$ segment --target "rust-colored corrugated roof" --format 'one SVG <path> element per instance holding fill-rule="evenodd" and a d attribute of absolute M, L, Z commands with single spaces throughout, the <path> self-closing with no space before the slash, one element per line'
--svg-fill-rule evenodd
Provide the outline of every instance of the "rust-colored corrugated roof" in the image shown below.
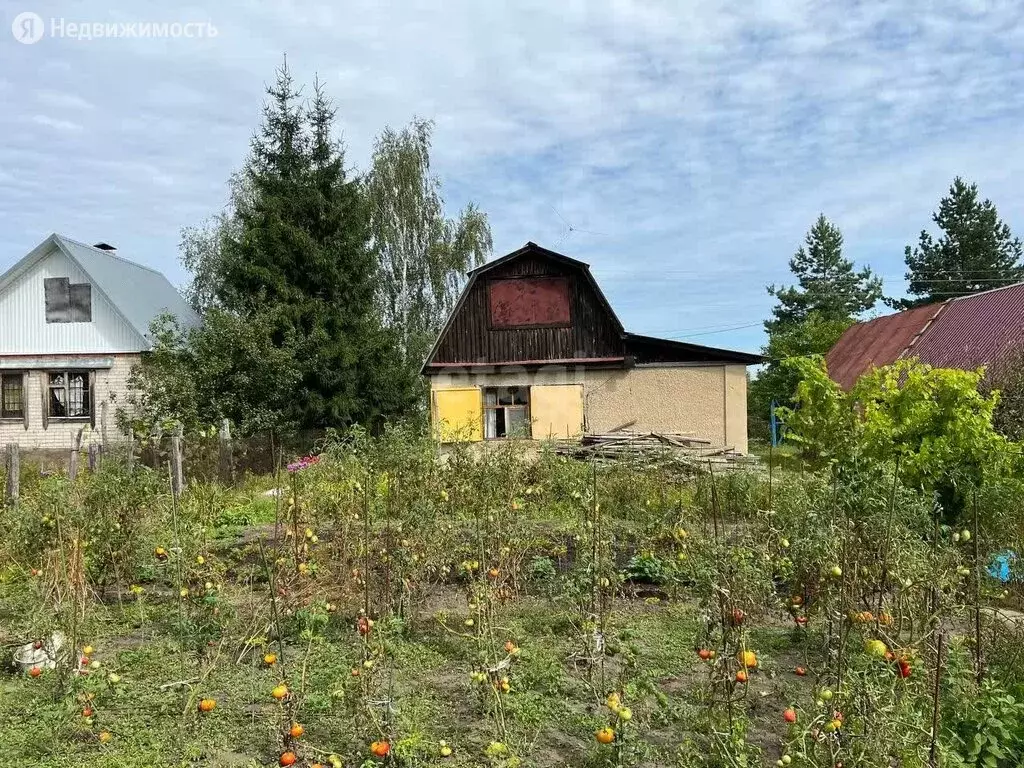
<path fill-rule="evenodd" d="M 850 389 L 859 377 L 872 369 L 893 363 L 912 345 L 947 304 L 943 303 L 923 306 L 853 325 L 840 338 L 825 356 L 830 376 L 846 390 Z"/>
<path fill-rule="evenodd" d="M 971 370 L 997 361 L 1010 347 L 1018 345 L 1024 337 L 1024 283 L 953 299 L 947 304 L 939 320 L 930 327 L 910 352 L 923 362 L 935 367 L 956 368 Z"/>
<path fill-rule="evenodd" d="M 854 325 L 845 332 L 825 357 L 830 376 L 845 389 L 850 389 L 859 377 L 873 368 L 890 364 L 901 358 L 915 357 L 934 367 L 972 369 L 995 362 L 1010 348 L 1024 343 L 1024 283 L 1005 287 L 924 306 Z"/>

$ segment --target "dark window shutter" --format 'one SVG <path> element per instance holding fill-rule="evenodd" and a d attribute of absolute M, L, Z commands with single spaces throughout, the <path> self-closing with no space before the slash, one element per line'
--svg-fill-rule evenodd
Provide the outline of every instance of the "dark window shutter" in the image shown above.
<path fill-rule="evenodd" d="M 70 304 L 70 282 L 68 278 L 44 278 L 44 284 L 46 323 L 65 323 L 71 321 Z"/>
<path fill-rule="evenodd" d="M 40 383 L 42 411 L 41 412 L 42 425 L 44 430 L 48 429 L 49 412 L 50 404 L 50 399 L 49 376 L 45 371 L 41 371 L 38 376 Z"/>
<path fill-rule="evenodd" d="M 71 284 L 69 288 L 70 322 L 91 322 L 92 318 L 91 293 L 91 285 L 87 283 L 80 284 Z"/>
<path fill-rule="evenodd" d="M 95 430 L 96 424 L 95 389 L 97 375 L 95 371 L 90 371 L 88 375 L 88 406 L 91 427 Z"/>
<path fill-rule="evenodd" d="M 22 385 L 23 389 L 22 394 L 23 419 L 24 429 L 29 430 L 29 401 L 28 399 L 30 376 L 28 372 L 24 372 L 22 376 Z"/>

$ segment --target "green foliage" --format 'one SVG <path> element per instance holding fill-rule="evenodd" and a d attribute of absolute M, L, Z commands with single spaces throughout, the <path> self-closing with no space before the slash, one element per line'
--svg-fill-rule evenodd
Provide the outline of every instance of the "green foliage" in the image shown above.
<path fill-rule="evenodd" d="M 876 458 L 886 438 L 905 444 L 901 462 L 936 429 L 913 402 L 890 404 L 890 411 L 869 445 L 866 409 L 829 390 L 846 409 L 833 419 L 857 439 L 847 455 L 832 449 L 829 470 L 757 472 L 682 477 L 650 464 L 589 465 L 549 454 L 529 458 L 511 443 L 483 453 L 456 452 L 442 460 L 416 428 L 394 426 L 375 436 L 362 429 L 333 436 L 317 463 L 283 477 L 259 477 L 240 489 L 192 480 L 175 505 L 161 473 L 104 463 L 96 474 L 83 469 L 76 482 L 28 471 L 21 505 L 0 513 L 0 623 L 14 644 L 61 629 L 103 666 L 87 675 L 7 676 L 0 704 L 0 751 L 42 768 L 101 765 L 272 764 L 289 745 L 305 765 L 337 753 L 345 766 L 364 763 L 369 741 L 387 735 L 395 765 L 485 764 L 553 766 L 756 766 L 775 762 L 807 767 L 928 765 L 937 630 L 948 640 L 942 662 L 939 755 L 944 766 L 1020 764 L 1019 632 L 988 617 L 992 607 L 1020 605 L 983 580 L 982 670 L 992 689 L 978 688 L 973 648 L 974 544 L 979 562 L 1019 539 L 1021 480 L 990 476 L 978 490 L 979 524 L 969 542 L 934 522 L 932 492 L 894 474 L 892 452 Z M 914 390 L 959 409 L 959 382 Z M 622 589 L 624 576 L 663 582 L 662 591 Z M 611 744 L 597 744 L 594 731 L 607 725 L 616 731 Z M 269 694 L 283 680 L 293 695 L 279 704 Z M 216 697 L 216 711 L 200 715 L 197 698 Z M 892 660 L 866 650 L 871 640 L 887 644 Z M 878 384 L 873 409 L 895 397 Z M 302 739 L 286 740 L 295 721 L 307 729 Z M 364 609 L 374 621 L 370 632 L 359 629 Z M 786 723 L 781 710 L 793 705 L 798 721 Z M 264 497 L 268 485 L 288 492 Z"/>
<path fill-rule="evenodd" d="M 979 201 L 977 185 L 957 177 L 931 219 L 943 234 L 936 240 L 926 231 L 922 230 L 916 247 L 907 246 L 905 250 L 909 298 L 901 300 L 886 300 L 895 308 L 907 308 L 1000 287 L 1024 279 L 1024 266 L 1021 262 L 1022 244 L 999 217 L 996 208 L 990 200 Z"/>
<path fill-rule="evenodd" d="M 791 272 L 797 277 L 798 285 L 785 287 L 769 286 L 768 293 L 779 300 L 773 311 L 773 318 L 765 323 L 768 334 L 794 326 L 816 314 L 823 322 L 846 322 L 875 306 L 882 293 L 881 280 L 873 275 L 869 267 L 855 272 L 853 263 L 842 256 L 843 237 L 839 229 L 821 214 L 806 236 L 804 243 L 789 262 Z"/>
<path fill-rule="evenodd" d="M 792 439 L 804 446 L 811 456 L 823 461 L 848 462 L 860 457 L 885 463 L 900 458 L 900 476 L 909 486 L 933 489 L 943 483 L 979 485 L 986 473 L 999 474 L 1007 442 L 993 429 L 992 418 L 998 396 L 981 394 L 978 387 L 982 373 L 933 368 L 908 359 L 874 370 L 860 379 L 852 391 L 846 394 L 829 376 L 821 358 L 793 360 L 790 364 L 800 375 L 795 408 L 783 411 Z"/>
<path fill-rule="evenodd" d="M 188 345 L 187 336 L 173 316 L 164 313 L 153 320 L 150 327 L 151 352 L 143 357 L 140 363 L 133 366 L 129 376 L 127 397 L 123 404 L 118 403 L 116 414 L 122 433 L 133 427 L 138 434 L 169 431 L 175 421 L 180 421 L 190 429 L 201 423 L 200 411 L 201 405 L 197 398 L 195 360 Z"/>
<path fill-rule="evenodd" d="M 902 360 L 863 376 L 850 394 L 851 404 L 856 403 L 862 410 L 858 423 L 862 428 L 861 439 L 867 455 L 878 459 L 901 458 L 901 474 L 912 487 L 934 488 L 941 483 L 980 485 L 986 473 L 998 474 L 1006 442 L 993 428 L 993 414 L 998 397 L 983 395 L 978 389 L 984 371 L 971 372 L 954 369 L 935 369 L 912 360 Z"/>
<path fill-rule="evenodd" d="M 138 434 L 169 432 L 175 422 L 181 422 L 189 433 L 228 418 L 243 436 L 266 430 L 296 429 L 302 425 L 293 412 L 284 410 L 284 405 L 293 399 L 300 375 L 290 348 L 275 343 L 271 333 L 275 323 L 269 318 L 276 310 L 271 306 L 243 316 L 214 307 L 208 311 L 201 329 L 183 333 L 173 318 L 163 316 L 155 319 L 151 328 L 152 350 L 132 369 L 125 406 L 118 409 L 118 417 L 122 427 L 132 426 Z"/>
<path fill-rule="evenodd" d="M 748 393 L 748 408 L 750 415 L 750 433 L 767 440 L 770 409 L 773 400 L 782 405 L 789 404 L 800 378 L 797 370 L 785 364 L 787 360 L 825 354 L 853 322 L 850 318 L 827 318 L 814 311 L 798 323 L 778 326 L 770 333 L 767 344 L 762 351 L 768 361 L 764 367 L 750 383 Z"/>
<path fill-rule="evenodd" d="M 550 557 L 538 556 L 530 560 L 529 573 L 530 580 L 540 585 L 550 585 L 557 577 L 557 572 L 554 564 Z"/>
<path fill-rule="evenodd" d="M 343 149 L 332 137 L 335 110 L 317 82 L 312 100 L 303 106 L 286 66 L 279 70 L 277 82 L 269 88 L 261 129 L 254 139 L 244 174 L 252 196 L 237 212 L 240 225 L 237 236 L 228 236 L 222 244 L 219 300 L 225 309 L 245 322 L 254 320 L 265 342 L 282 350 L 286 366 L 276 366 L 279 378 L 289 369 L 295 371 L 297 397 L 287 388 L 272 391 L 270 403 L 285 427 L 320 428 L 359 421 L 374 423 L 377 416 L 370 393 L 412 385 L 412 379 L 384 381 L 375 365 L 390 353 L 391 336 L 381 333 L 373 302 L 375 265 L 369 241 L 365 201 L 359 182 L 346 177 Z M 253 360 L 266 367 L 275 361 Z"/>
<path fill-rule="evenodd" d="M 650 550 L 646 550 L 635 554 L 630 559 L 625 570 L 625 574 L 628 579 L 638 582 L 659 585 L 664 584 L 671 574 L 673 569 L 671 563 L 667 562 Z"/>
<path fill-rule="evenodd" d="M 784 364 L 791 358 L 825 354 L 860 314 L 873 308 L 882 293 L 881 281 L 867 267 L 855 272 L 854 263 L 842 256 L 843 237 L 838 228 L 821 214 L 806 236 L 804 243 L 789 262 L 790 269 L 797 279 L 796 286 L 768 286 L 768 292 L 777 299 L 770 319 L 764 323 L 769 340 L 763 351 L 767 364 L 750 383 L 748 399 L 748 418 L 752 434 L 767 438 L 770 408 L 773 400 L 782 405 L 790 404 L 798 379 L 793 370 Z"/>
<path fill-rule="evenodd" d="M 433 122 L 416 118 L 400 132 L 387 127 L 376 141 L 367 187 L 372 246 L 378 263 L 379 277 L 377 292 L 381 315 L 386 326 L 394 329 L 399 338 L 399 348 L 406 364 L 416 374 L 441 328 L 465 282 L 465 272 L 485 262 L 492 249 L 491 231 L 485 215 L 471 203 L 454 220 L 446 218 L 439 180 L 431 171 L 430 153 Z"/>
<path fill-rule="evenodd" d="M 286 64 L 278 70 L 276 82 L 267 89 L 268 99 L 244 169 L 231 179 L 231 203 L 225 213 L 182 233 L 183 261 L 194 275 L 188 299 L 205 314 L 202 328 L 185 335 L 165 323 L 156 333 L 156 354 L 144 361 L 133 381 L 142 420 L 151 424 L 174 419 L 193 426 L 230 418 L 240 433 L 320 430 L 359 422 L 378 429 L 388 417 L 407 412 L 419 395 L 418 372 L 399 355 L 400 329 L 382 326 L 376 301 L 379 266 L 371 243 L 370 212 L 365 183 L 346 172 L 344 148 L 334 137 L 335 110 L 318 82 L 310 99 L 303 101 Z"/>
<path fill-rule="evenodd" d="M 999 397 L 993 417 L 994 426 L 1000 433 L 1009 439 L 1016 441 L 1024 440 L 1024 350 L 1014 350 L 990 367 L 984 385 L 987 391 L 998 391 Z"/>
<path fill-rule="evenodd" d="M 1013 695 L 997 682 L 986 679 L 964 704 L 949 727 L 953 743 L 966 765 L 981 768 L 1010 768 L 1021 765 L 1024 760 L 1024 700 L 1018 695 Z"/>
<path fill-rule="evenodd" d="M 795 390 L 793 408 L 779 408 L 778 413 L 788 426 L 787 438 L 802 447 L 806 456 L 815 461 L 826 461 L 843 459 L 854 446 L 850 441 L 856 427 L 856 419 L 848 396 L 828 375 L 823 358 L 816 356 L 790 359 L 785 365 L 795 374 L 798 383 Z"/>

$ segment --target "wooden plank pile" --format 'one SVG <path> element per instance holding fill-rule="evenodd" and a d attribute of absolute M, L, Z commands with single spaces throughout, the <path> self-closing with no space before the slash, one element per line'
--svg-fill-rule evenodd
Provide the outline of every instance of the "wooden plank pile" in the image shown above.
<path fill-rule="evenodd" d="M 577 459 L 602 463 L 630 462 L 673 469 L 689 473 L 735 469 L 749 467 L 758 463 L 757 457 L 741 455 L 732 447 L 712 445 L 711 441 L 688 435 L 650 432 L 646 433 L 615 431 L 603 434 L 585 434 L 577 441 L 559 441 L 554 448 L 556 453 Z"/>

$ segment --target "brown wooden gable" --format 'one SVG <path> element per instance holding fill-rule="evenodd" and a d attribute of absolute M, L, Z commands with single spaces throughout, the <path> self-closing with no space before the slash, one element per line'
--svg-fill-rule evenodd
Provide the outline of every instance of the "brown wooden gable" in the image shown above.
<path fill-rule="evenodd" d="M 601 362 L 621 365 L 625 356 L 623 329 L 594 280 L 586 264 L 529 243 L 523 248 L 474 271 L 453 313 L 426 362 L 425 369 L 447 365 L 541 364 L 553 361 Z"/>

